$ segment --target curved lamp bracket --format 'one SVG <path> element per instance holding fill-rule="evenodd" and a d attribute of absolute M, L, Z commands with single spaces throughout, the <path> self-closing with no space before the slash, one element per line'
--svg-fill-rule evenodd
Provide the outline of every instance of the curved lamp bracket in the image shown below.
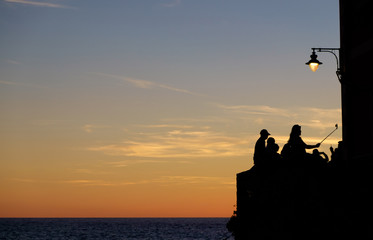
<path fill-rule="evenodd" d="M 336 60 L 337 68 L 336 74 L 340 83 L 342 83 L 342 74 L 340 66 L 339 57 L 340 52 L 340 48 L 312 48 L 313 53 L 316 52 L 327 52 L 333 54 Z"/>

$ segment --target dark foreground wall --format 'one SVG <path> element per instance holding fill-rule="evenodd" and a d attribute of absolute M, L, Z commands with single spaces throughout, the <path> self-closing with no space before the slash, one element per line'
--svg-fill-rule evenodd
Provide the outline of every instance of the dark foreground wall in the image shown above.
<path fill-rule="evenodd" d="M 347 186 L 344 180 L 345 173 L 331 166 L 320 167 L 307 163 L 301 166 L 290 166 L 285 164 L 274 169 L 260 169 L 254 168 L 237 174 L 237 211 L 230 224 L 230 229 L 234 234 L 236 240 L 247 239 L 300 239 L 304 240 L 311 239 L 333 239 L 344 238 L 349 235 L 353 235 L 348 219 L 349 215 L 346 207 L 351 201 L 351 195 L 345 192 Z"/>
<path fill-rule="evenodd" d="M 340 0 L 340 17 L 341 67 L 344 72 L 342 88 L 342 103 L 343 125 L 343 137 L 348 153 L 349 165 L 353 165 L 365 159 L 373 159 L 373 64 L 373 15 L 371 11 L 371 0 L 362 0 L 356 1 L 344 0 Z"/>
<path fill-rule="evenodd" d="M 347 221 L 353 234 L 367 234 L 366 239 L 373 237 L 371 231 L 373 224 L 372 218 L 373 188 L 373 70 L 373 15 L 371 9 L 372 0 L 362 0 L 356 1 L 344 0 L 340 0 L 340 24 L 341 58 L 342 69 L 344 69 L 344 77 L 342 87 L 342 107 L 343 129 L 343 140 L 346 147 L 347 173 L 344 177 L 348 188 L 349 201 L 345 207 L 348 213 Z"/>

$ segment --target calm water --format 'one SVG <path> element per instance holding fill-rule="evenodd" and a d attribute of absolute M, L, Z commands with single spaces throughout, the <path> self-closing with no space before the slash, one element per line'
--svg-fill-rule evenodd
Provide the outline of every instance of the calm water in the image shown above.
<path fill-rule="evenodd" d="M 61 240 L 106 239 L 115 240 L 148 239 L 201 239 L 205 240 L 209 239 L 220 240 L 227 239 L 230 235 L 225 226 L 229 219 L 227 218 L 114 218 L 87 218 L 78 219 L 74 218 L 70 219 L 62 218 L 64 219 L 0 219 L 0 239 L 21 239 L 19 240 L 28 239 L 48 240 L 57 239 Z"/>

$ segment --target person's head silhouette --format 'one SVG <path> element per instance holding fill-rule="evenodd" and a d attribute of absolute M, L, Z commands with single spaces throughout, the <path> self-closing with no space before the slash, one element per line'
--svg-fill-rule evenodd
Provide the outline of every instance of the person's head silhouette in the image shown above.
<path fill-rule="evenodd" d="M 261 137 L 265 139 L 267 139 L 270 134 L 266 129 L 262 129 L 260 132 Z"/>
<path fill-rule="evenodd" d="M 273 137 L 269 137 L 267 140 L 267 145 L 274 145 L 275 143 L 275 139 Z"/>
<path fill-rule="evenodd" d="M 299 125 L 295 125 L 292 127 L 291 134 L 289 135 L 294 136 L 300 136 L 301 134 L 301 126 Z"/>

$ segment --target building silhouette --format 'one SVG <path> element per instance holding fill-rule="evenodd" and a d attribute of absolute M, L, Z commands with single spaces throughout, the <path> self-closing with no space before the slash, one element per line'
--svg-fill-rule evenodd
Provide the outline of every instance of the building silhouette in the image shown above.
<path fill-rule="evenodd" d="M 343 151 L 339 151 L 326 168 L 315 167 L 312 163 L 308 162 L 301 166 L 294 167 L 284 164 L 268 171 L 259 171 L 256 166 L 249 170 L 237 174 L 237 210 L 228 223 L 227 227 L 237 239 L 309 239 L 322 238 L 335 239 L 339 238 L 368 239 L 373 238 L 372 226 L 373 202 L 372 186 L 373 180 L 373 79 L 372 75 L 373 39 L 373 15 L 370 9 L 370 0 L 351 1 L 347 0 L 339 0 L 340 14 L 340 48 L 342 120 Z"/>

